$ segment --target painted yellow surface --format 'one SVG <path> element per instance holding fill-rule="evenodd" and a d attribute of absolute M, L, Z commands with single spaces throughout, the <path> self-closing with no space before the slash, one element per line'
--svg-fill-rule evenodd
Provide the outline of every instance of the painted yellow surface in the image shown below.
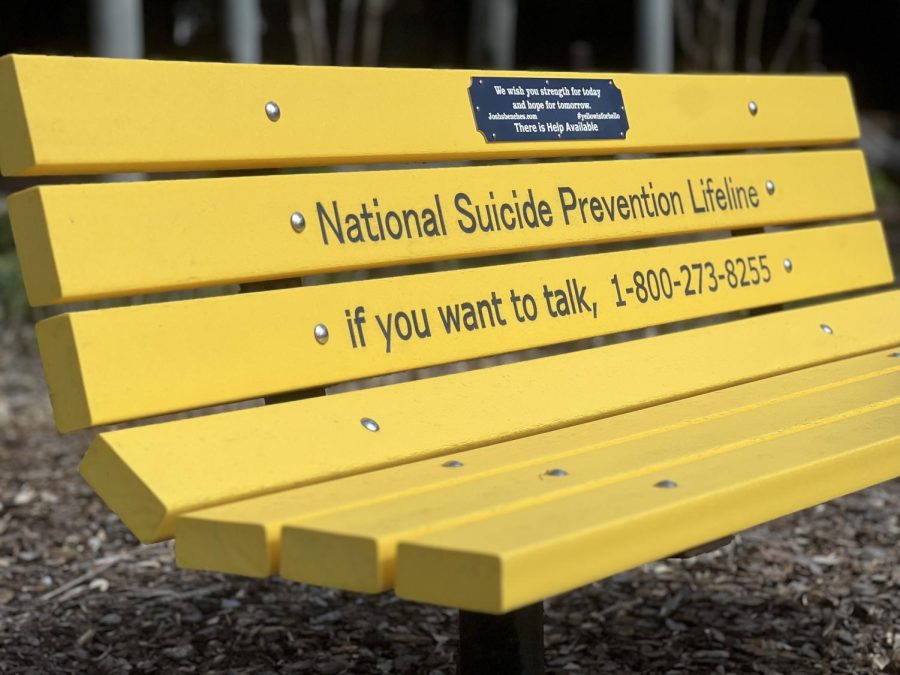
<path fill-rule="evenodd" d="M 0 57 L 0 173 L 4 174 L 16 167 L 34 166 L 34 159 L 28 139 L 29 132 L 21 94 L 16 78 L 14 61 L 11 56 Z"/>
<path fill-rule="evenodd" d="M 892 291 L 583 351 L 424 380 L 306 400 L 103 433 L 89 449 L 81 468 L 86 479 L 141 540 L 150 541 L 172 536 L 176 515 L 221 503 L 547 431 L 762 377 L 896 345 L 900 328 L 900 292 Z M 128 475 L 139 477 L 140 485 L 122 495 L 118 482 Z M 371 433 L 359 423 L 364 416 L 378 421 L 381 431 Z M 820 329 L 823 322 L 832 328 L 831 335 Z"/>
<path fill-rule="evenodd" d="M 218 506 L 180 516 L 176 524 L 176 552 L 180 566 L 262 577 L 280 570 L 286 578 L 374 593 L 392 587 L 397 541 L 467 522 L 617 480 L 624 476 L 655 471 L 729 449 L 728 437 L 752 439 L 787 432 L 805 419 L 811 423 L 869 398 L 900 393 L 900 365 L 882 351 L 818 366 L 571 427 L 431 459 Z M 540 479 L 547 468 L 566 467 L 568 480 Z M 455 468 L 443 466 L 448 457 L 462 464 Z"/>
<path fill-rule="evenodd" d="M 10 196 L 9 209 L 28 295 L 33 305 L 362 268 L 685 233 L 853 217 L 875 210 L 863 156 L 858 149 L 814 152 L 723 155 L 607 161 L 326 173 L 230 178 L 44 186 Z M 292 212 L 302 213 L 307 226 L 298 234 L 289 223 Z M 708 186 L 723 191 L 725 210 L 703 189 Z M 366 227 L 361 213 L 374 214 Z M 774 183 L 774 193 L 767 193 L 766 180 Z"/>
<path fill-rule="evenodd" d="M 489 76 L 612 78 L 623 95 L 630 129 L 623 140 L 487 143 L 475 125 L 467 87 L 485 71 L 339 68 L 141 61 L 16 55 L 4 57 L 1 86 L 20 89 L 25 120 L 16 108 L 4 115 L 12 130 L 27 124 L 28 134 L 1 132 L 2 172 L 7 175 L 117 171 L 290 166 L 356 162 L 415 161 L 439 159 L 581 155 L 668 150 L 690 150 L 839 143 L 859 137 L 847 78 L 834 76 L 669 75 L 491 72 Z M 265 104 L 276 101 L 282 114 L 276 123 L 266 118 Z M 748 113 L 749 101 L 758 103 L 758 115 Z"/>
<path fill-rule="evenodd" d="M 888 283 L 893 277 L 880 223 L 869 222 L 722 239 L 677 245 L 445 272 L 63 314 L 37 324 L 38 342 L 47 363 L 62 363 L 62 368 L 46 370 L 56 421 L 62 431 L 264 395 L 596 336 L 636 328 Z M 317 324 L 328 327 L 329 340 L 321 345 L 313 335 Z M 77 360 L 52 357 L 58 351 L 77 354 Z M 783 264 L 791 259 L 791 272 Z"/>
<path fill-rule="evenodd" d="M 740 415 L 703 423 L 647 439 L 617 444 L 599 444 L 602 448 L 563 460 L 562 465 L 534 465 L 491 478 L 384 503 L 351 512 L 316 518 L 283 531 L 281 574 L 290 579 L 359 591 L 379 592 L 394 585 L 393 550 L 397 543 L 469 522 L 473 523 L 608 485 L 623 479 L 675 470 L 683 464 L 705 457 L 816 426 L 831 418 L 888 399 L 900 404 L 900 374 L 784 402 L 779 399 L 777 407 L 768 405 Z M 559 481 L 543 472 L 561 467 L 569 474 Z M 884 478 L 892 477 L 897 464 L 884 467 Z M 433 586 L 441 586 L 440 575 L 434 575 Z M 900 427 L 894 426 L 895 435 L 900 436 Z"/>
<path fill-rule="evenodd" d="M 735 443 L 733 449 L 677 466 L 672 466 L 463 525 L 398 543 L 396 593 L 403 598 L 485 612 L 504 613 L 616 573 L 896 476 L 900 470 L 900 398 L 894 385 L 894 398 L 832 415 L 824 424 L 799 424 L 790 433 Z M 661 480 L 674 480 L 678 487 L 667 489 L 654 487 Z"/>

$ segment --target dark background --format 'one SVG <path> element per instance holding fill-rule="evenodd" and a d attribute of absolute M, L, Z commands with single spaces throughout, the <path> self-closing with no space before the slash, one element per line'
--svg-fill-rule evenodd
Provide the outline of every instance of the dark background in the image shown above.
<path fill-rule="evenodd" d="M 803 44 L 788 70 L 822 69 L 847 72 L 851 77 L 860 108 L 900 111 L 900 59 L 897 48 L 900 26 L 900 3 L 896 0 L 871 0 L 864 2 L 821 0 L 813 5 L 809 20 L 812 45 Z M 592 46 L 594 66 L 601 71 L 635 71 L 635 8 L 632 2 L 599 2 L 595 0 L 520 0 L 516 28 L 515 67 L 523 69 L 569 69 L 571 45 L 577 41 Z M 467 63 L 470 0 L 396 0 L 385 14 L 379 66 L 455 67 L 484 64 Z M 0 24 L 0 53 L 90 54 L 88 0 L 3 0 Z M 147 58 L 189 60 L 228 60 L 223 38 L 222 4 L 214 0 L 146 0 L 144 4 L 145 45 Z M 265 25 L 263 36 L 263 61 L 269 63 L 296 63 L 290 28 L 288 0 L 262 0 Z M 787 27 L 795 2 L 771 0 L 766 6 L 761 59 L 765 71 Z M 178 15 L 194 17 L 198 25 L 186 44 L 176 44 L 173 28 Z M 751 2 L 741 1 L 737 5 L 736 51 L 741 55 L 745 38 L 741 30 Z M 676 43 L 676 70 L 696 70 L 680 44 Z M 336 32 L 338 2 L 327 2 L 329 31 Z M 737 57 L 734 70 L 746 70 L 743 59 Z M 814 64 L 808 57 L 808 47 L 814 51 Z"/>

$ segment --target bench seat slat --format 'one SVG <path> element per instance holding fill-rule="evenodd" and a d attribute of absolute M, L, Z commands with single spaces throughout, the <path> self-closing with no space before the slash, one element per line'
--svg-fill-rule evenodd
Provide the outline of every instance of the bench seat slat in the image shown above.
<path fill-rule="evenodd" d="M 736 438 L 771 437 L 802 423 L 816 424 L 825 416 L 900 393 L 900 363 L 879 352 L 818 366 L 555 431 L 453 454 L 460 467 L 444 467 L 445 458 L 436 458 L 197 511 L 180 517 L 176 525 L 176 549 L 179 566 L 261 577 L 279 571 L 289 579 L 366 592 L 378 592 L 393 587 L 397 541 L 517 508 L 557 495 L 679 465 L 725 449 Z M 535 481 L 549 468 L 566 467 L 568 479 Z"/>
<path fill-rule="evenodd" d="M 67 430 L 312 387 L 331 383 L 552 344 L 642 327 L 888 283 L 894 278 L 879 222 L 867 222 L 491 267 L 100 310 L 61 315 L 38 324 L 38 337 L 58 427 Z M 326 325 L 331 336 L 324 345 L 314 338 L 315 325 Z M 663 268 L 668 269 L 671 300 L 666 298 Z M 534 320 L 527 316 L 526 294 L 531 294 Z M 633 273 L 645 275 L 643 296 Z M 365 321 L 358 330 L 350 323 L 359 315 Z M 767 267 L 754 274 L 746 268 L 756 264 Z M 749 257 L 766 255 L 767 261 L 755 264 Z M 663 290 L 651 284 L 651 269 Z M 848 258 L 865 263 L 854 267 L 846 264 Z M 793 261 L 789 272 L 782 263 L 785 259 Z"/>
<path fill-rule="evenodd" d="M 893 291 L 584 351 L 431 379 L 307 400 L 104 433 L 90 446 L 81 468 L 85 478 L 142 541 L 171 537 L 178 514 L 225 502 L 533 434 L 894 345 L 900 332 L 900 292 Z M 359 421 L 366 416 L 379 422 L 380 432 L 369 432 Z M 829 335 L 819 327 L 825 322 L 833 329 Z M 557 390 L 548 393 L 547 382 L 553 382 Z"/>
<path fill-rule="evenodd" d="M 890 400 L 837 414 L 822 424 L 800 425 L 791 433 L 735 446 L 733 450 L 643 475 L 457 527 L 401 541 L 398 546 L 396 593 L 403 598 L 491 613 L 504 613 L 602 578 L 733 533 L 896 476 L 900 470 L 900 401 L 895 390 Z M 655 484 L 669 479 L 677 483 L 677 488 L 658 488 Z M 552 566 L 553 574 L 543 573 Z"/>
<path fill-rule="evenodd" d="M 674 150 L 692 150 L 841 143 L 859 137 L 848 80 L 841 76 L 653 75 L 627 74 L 528 73 L 528 77 L 612 78 L 623 95 L 629 127 L 626 138 L 613 140 L 488 143 L 475 126 L 468 88 L 481 73 L 461 70 L 374 69 L 165 62 L 13 55 L 0 58 L 0 90 L 11 102 L 0 120 L 0 168 L 5 175 L 278 167 L 364 162 L 582 155 Z M 269 121 L 264 109 L 269 100 L 279 104 L 279 121 Z M 809 115 L 825 103 L 829 114 Z M 758 104 L 758 114 L 749 114 L 749 101 Z M 490 76 L 523 75 L 492 71 Z"/>
<path fill-rule="evenodd" d="M 818 151 L 630 160 L 449 168 L 51 186 L 28 190 L 9 197 L 9 209 L 29 300 L 34 305 L 263 280 L 327 272 L 659 236 L 670 234 L 847 218 L 872 213 L 874 207 L 863 155 L 859 150 Z M 551 225 L 483 232 L 474 229 L 470 216 L 478 205 L 527 202 L 530 189 L 536 204 L 547 203 Z M 394 223 L 391 230 L 354 231 L 352 218 L 358 218 L 364 203 L 369 213 L 411 210 L 409 236 Z M 708 210 L 699 181 L 713 177 L 715 187 L 723 187 L 727 179 L 741 208 Z M 653 198 L 628 204 L 624 211 L 608 210 L 618 196 L 640 195 L 642 189 Z M 439 215 L 443 226 L 417 231 L 415 222 L 426 222 L 429 210 Z M 292 212 L 303 213 L 307 226 L 299 235 L 289 224 Z M 749 187 L 757 194 L 758 207 L 747 207 Z M 600 199 L 600 223 L 588 199 Z M 764 184 L 771 179 L 776 189 L 770 196 Z M 464 213 L 455 206 L 459 194 L 471 202 L 460 201 Z"/>

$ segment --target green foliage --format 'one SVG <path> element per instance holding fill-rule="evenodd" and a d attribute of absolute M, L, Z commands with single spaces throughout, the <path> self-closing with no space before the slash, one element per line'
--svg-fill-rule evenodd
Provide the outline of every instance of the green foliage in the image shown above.
<path fill-rule="evenodd" d="M 10 222 L 4 203 L 0 200 L 0 323 L 20 323 L 31 315 L 26 298 L 20 270 L 14 247 Z"/>
<path fill-rule="evenodd" d="M 878 169 L 872 169 L 870 173 L 873 189 L 877 203 L 882 204 L 889 202 L 896 202 L 900 201 L 900 185 L 891 178 L 885 171 Z"/>
<path fill-rule="evenodd" d="M 0 252 L 0 322 L 9 323 L 18 323 L 29 317 L 29 308 L 26 298 L 19 265 L 15 252 L 10 249 Z"/>
<path fill-rule="evenodd" d="M 10 219 L 8 213 L 5 208 L 5 204 L 0 201 L 0 254 L 4 254 L 8 251 L 13 249 L 13 242 Z"/>

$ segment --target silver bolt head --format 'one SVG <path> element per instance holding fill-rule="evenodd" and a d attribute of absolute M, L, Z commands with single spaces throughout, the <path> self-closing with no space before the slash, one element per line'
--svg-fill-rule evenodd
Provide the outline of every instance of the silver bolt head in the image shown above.
<path fill-rule="evenodd" d="M 824 333 L 828 335 L 832 335 L 834 332 L 833 328 L 830 325 L 822 323 L 824 324 L 820 324 L 820 328 Z"/>
<path fill-rule="evenodd" d="M 555 477 L 563 477 L 568 475 L 568 472 L 566 470 L 559 468 L 554 468 L 546 471 L 544 475 Z"/>
<path fill-rule="evenodd" d="M 889 353 L 888 356 L 894 358 L 900 358 L 900 352 L 891 352 L 893 353 Z"/>
<path fill-rule="evenodd" d="M 300 233 L 305 229 L 305 218 L 300 212 L 296 212 L 296 211 L 291 214 L 290 219 L 291 225 L 294 231 Z"/>
<path fill-rule="evenodd" d="M 765 183 L 765 187 L 768 194 L 770 195 L 774 194 L 775 190 L 775 185 L 773 181 L 769 180 L 768 179 Z"/>
<path fill-rule="evenodd" d="M 758 112 L 758 106 L 756 102 L 752 100 L 748 102 L 748 109 L 750 113 L 750 114 L 755 116 Z"/>
<path fill-rule="evenodd" d="M 669 479 L 665 479 L 661 480 L 654 484 L 654 487 L 661 488 L 666 488 L 666 489 L 679 487 L 676 481 Z"/>
<path fill-rule="evenodd" d="M 319 322 L 314 328 L 314 334 L 316 341 L 320 344 L 324 344 L 328 342 L 329 336 L 329 332 L 327 326 Z"/>
<path fill-rule="evenodd" d="M 275 122 L 279 120 L 281 115 L 280 107 L 274 101 L 270 101 L 265 104 L 265 111 L 266 115 L 270 121 Z"/>
<path fill-rule="evenodd" d="M 788 258 L 786 258 L 783 263 L 784 268 L 788 273 L 792 272 L 793 266 L 792 261 Z"/>
<path fill-rule="evenodd" d="M 372 432 L 376 432 L 380 430 L 380 425 L 376 421 L 372 419 L 367 417 L 362 417 L 360 422 L 365 429 Z"/>
<path fill-rule="evenodd" d="M 456 460 L 448 460 L 442 464 L 443 467 L 452 468 L 458 468 L 464 466 L 463 462 Z"/>

